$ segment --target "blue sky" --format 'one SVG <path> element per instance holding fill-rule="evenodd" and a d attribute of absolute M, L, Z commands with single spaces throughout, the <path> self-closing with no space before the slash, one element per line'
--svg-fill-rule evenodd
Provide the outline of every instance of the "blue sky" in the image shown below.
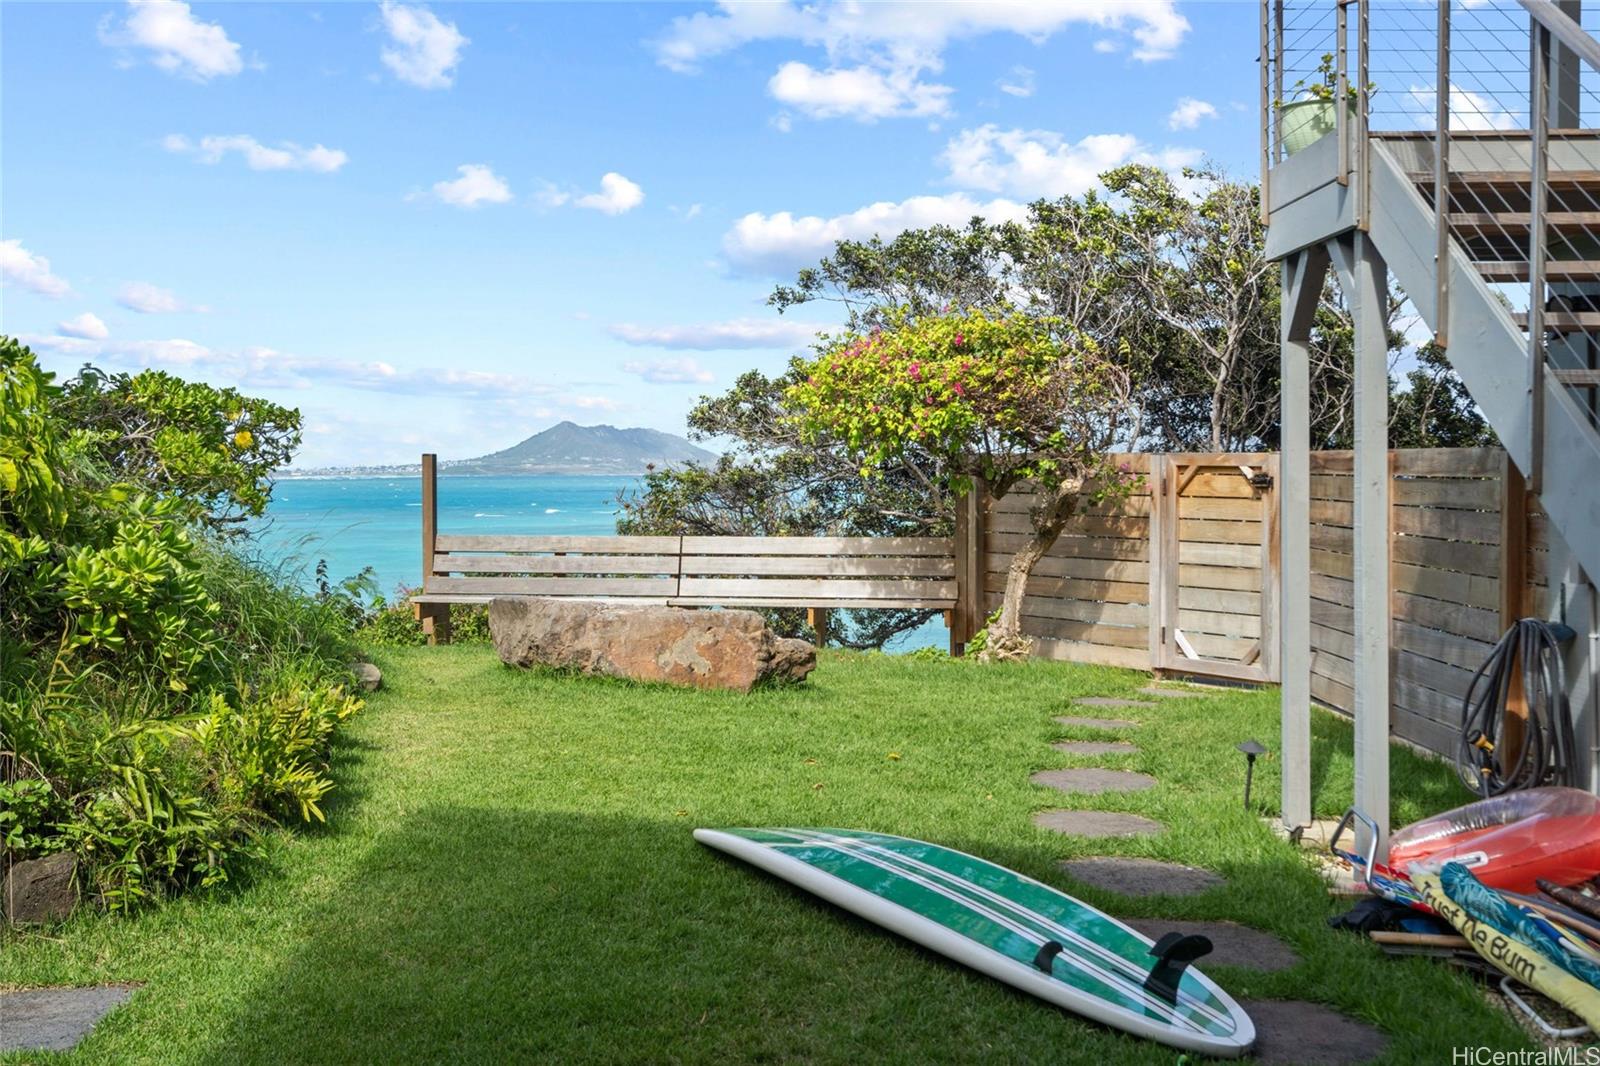
<path fill-rule="evenodd" d="M 688 407 L 752 366 L 775 371 L 834 317 L 826 306 L 778 314 L 764 303 L 773 286 L 828 251 L 833 240 L 982 214 L 1003 218 L 1034 197 L 1082 193 L 1101 169 L 1135 158 L 1174 168 L 1206 156 L 1245 176 L 1255 164 L 1254 3 L 1091 2 L 675 5 L 649 4 L 152 3 L 3 3 L 0 16 L 0 316 L 52 369 L 159 367 L 298 405 L 308 425 L 299 466 L 412 461 L 421 449 L 459 458 L 498 448 L 563 419 L 683 431 Z"/>

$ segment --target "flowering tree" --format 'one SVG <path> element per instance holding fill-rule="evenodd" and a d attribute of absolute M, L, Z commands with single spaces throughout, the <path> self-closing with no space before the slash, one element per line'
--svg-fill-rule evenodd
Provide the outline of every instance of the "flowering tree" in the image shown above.
<path fill-rule="evenodd" d="M 1130 382 L 1121 360 L 1109 358 L 1098 345 L 1064 327 L 1059 319 L 975 310 L 918 317 L 891 310 L 880 329 L 830 339 L 788 393 L 802 435 L 842 439 L 861 460 L 864 472 L 881 467 L 914 447 L 938 458 L 952 492 L 965 492 L 981 477 L 998 498 L 1027 481 L 1036 493 L 1029 540 L 1011 559 L 999 618 L 990 628 L 987 655 L 1012 658 L 1026 653 L 1029 643 L 1021 633 L 1022 607 L 1031 570 L 1060 536 L 1085 491 L 1092 497 L 1127 493 L 1131 480 L 1109 466 L 1104 453 L 1117 441 L 1130 405 Z"/>

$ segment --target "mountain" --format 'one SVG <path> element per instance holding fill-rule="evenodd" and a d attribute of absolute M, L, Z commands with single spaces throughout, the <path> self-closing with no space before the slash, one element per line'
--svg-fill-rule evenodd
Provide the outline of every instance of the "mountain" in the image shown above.
<path fill-rule="evenodd" d="M 473 459 L 441 463 L 441 472 L 456 474 L 504 475 L 513 474 L 641 474 L 649 466 L 715 461 L 716 455 L 678 436 L 644 428 L 619 428 L 608 425 L 580 426 L 567 420 L 506 449 Z"/>

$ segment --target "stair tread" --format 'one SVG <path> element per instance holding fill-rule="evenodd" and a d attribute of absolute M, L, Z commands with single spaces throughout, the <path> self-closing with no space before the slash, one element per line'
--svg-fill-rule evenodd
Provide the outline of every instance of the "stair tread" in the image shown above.
<path fill-rule="evenodd" d="M 1462 212 L 1450 213 L 1447 217 L 1449 225 L 1472 228 L 1526 226 L 1532 221 L 1530 212 L 1508 211 L 1504 212 Z M 1580 226 L 1587 227 L 1600 225 L 1600 210 L 1594 211 L 1551 211 L 1546 213 L 1545 218 L 1548 224 L 1556 226 Z"/>
<path fill-rule="evenodd" d="M 1547 280 L 1600 280 L 1600 260 L 1560 260 L 1547 263 L 1545 270 Z M 1530 275 L 1530 263 L 1525 260 L 1479 260 L 1475 264 L 1479 272 L 1487 281 L 1527 281 Z"/>
<path fill-rule="evenodd" d="M 1600 312 L 1545 311 L 1544 316 L 1545 327 L 1552 329 L 1587 330 L 1600 329 Z M 1528 316 L 1526 312 L 1517 312 L 1512 316 L 1519 326 L 1526 328 Z"/>
<path fill-rule="evenodd" d="M 1524 189 L 1531 184 L 1532 174 L 1530 170 L 1497 170 L 1467 171 L 1455 170 L 1449 176 L 1450 186 L 1514 186 Z M 1550 172 L 1547 176 L 1547 184 L 1578 188 L 1592 187 L 1600 193 L 1600 170 L 1566 170 Z M 1435 177 L 1432 171 L 1413 171 L 1408 175 L 1420 185 L 1431 187 L 1434 183 Z"/>
<path fill-rule="evenodd" d="M 1592 369 L 1582 369 L 1556 368 L 1552 367 L 1547 370 L 1555 379 L 1567 385 L 1591 387 L 1600 387 L 1600 370 Z"/>

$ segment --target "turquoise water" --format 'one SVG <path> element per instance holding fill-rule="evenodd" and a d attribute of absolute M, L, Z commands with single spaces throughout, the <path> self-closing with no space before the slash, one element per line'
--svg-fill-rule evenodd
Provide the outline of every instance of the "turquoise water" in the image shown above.
<path fill-rule="evenodd" d="M 266 561 L 296 573 L 309 588 L 317 561 L 326 560 L 330 578 L 339 580 L 372 566 L 380 591 L 392 601 L 399 586 L 413 588 L 421 584 L 421 523 L 420 478 L 286 479 L 276 483 L 268 512 L 257 526 L 257 543 Z M 438 482 L 439 532 L 455 534 L 614 535 L 618 492 L 634 490 L 639 479 L 622 477 L 530 475 L 506 477 L 441 477 Z M 903 651 L 926 646 L 945 646 L 948 633 L 937 619 L 893 641 L 887 650 Z"/>
<path fill-rule="evenodd" d="M 258 541 L 268 559 L 303 571 L 307 582 L 318 559 L 327 559 L 329 575 L 337 580 L 373 566 L 381 591 L 389 597 L 399 585 L 414 587 L 421 583 L 421 525 L 420 478 L 290 479 L 277 482 L 267 515 L 259 526 Z M 635 478 L 587 476 L 518 476 L 510 477 L 440 477 L 438 484 L 439 532 L 457 534 L 614 535 L 618 492 L 636 486 Z"/>

